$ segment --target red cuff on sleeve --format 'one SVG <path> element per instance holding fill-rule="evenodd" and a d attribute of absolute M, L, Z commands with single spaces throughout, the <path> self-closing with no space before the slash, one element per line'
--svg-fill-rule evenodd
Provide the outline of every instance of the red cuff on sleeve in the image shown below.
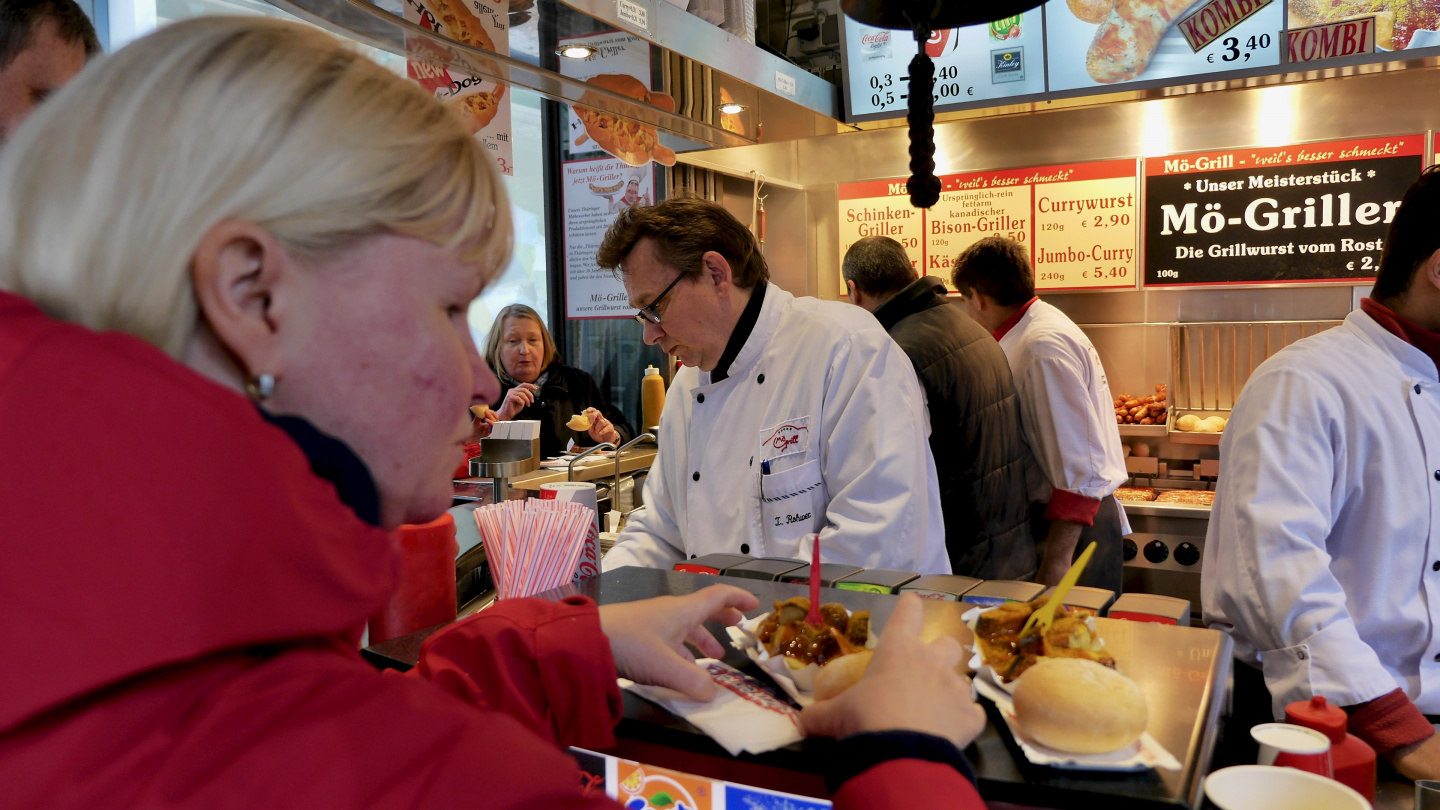
<path fill-rule="evenodd" d="M 956 808 L 962 810 L 984 810 L 985 804 L 974 785 L 950 765 L 915 759 L 895 759 L 880 764 L 846 781 L 833 797 L 833 807 L 837 810 L 868 808 L 933 807 Z"/>
<path fill-rule="evenodd" d="M 1100 500 L 1083 496 L 1066 490 L 1055 489 L 1044 513 L 1045 518 L 1052 521 L 1059 520 L 1091 527 L 1100 505 Z"/>
<path fill-rule="evenodd" d="M 1346 708 L 1350 715 L 1348 726 L 1350 732 L 1371 746 L 1380 756 L 1400 748 L 1424 741 L 1435 733 L 1434 727 L 1400 688 L 1371 701 Z"/>
<path fill-rule="evenodd" d="M 559 603 L 535 599 L 506 599 L 471 617 L 455 623 L 426 640 L 412 675 L 428 679 L 480 708 L 504 712 L 556 745 L 606 749 L 614 745 L 613 729 L 622 713 L 622 700 L 616 680 L 616 670 L 608 640 L 601 630 L 597 606 L 590 599 L 576 596 Z"/>

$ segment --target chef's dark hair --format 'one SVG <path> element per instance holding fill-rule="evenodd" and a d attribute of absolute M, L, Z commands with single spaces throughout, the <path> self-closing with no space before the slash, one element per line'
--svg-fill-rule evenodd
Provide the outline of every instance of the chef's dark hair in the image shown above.
<path fill-rule="evenodd" d="M 885 236 L 873 236 L 860 239 L 848 249 L 842 263 L 842 274 L 844 279 L 854 283 L 859 291 L 868 296 L 890 295 L 898 292 L 917 279 L 917 273 L 908 255 L 901 244 L 895 240 Z"/>
<path fill-rule="evenodd" d="M 1004 237 L 992 236 L 979 240 L 960 253 L 956 259 L 951 281 L 962 295 L 969 296 L 974 291 L 984 294 L 1001 306 L 1011 306 L 1025 303 L 1034 297 L 1034 278 L 1027 250 L 1021 243 Z"/>
<path fill-rule="evenodd" d="M 643 238 L 653 239 L 662 261 L 688 277 L 701 275 L 703 255 L 710 250 L 719 253 L 730 265 L 734 285 L 740 289 L 750 289 L 769 280 L 768 267 L 752 233 L 727 210 L 718 204 L 696 197 L 677 197 L 649 206 L 633 206 L 622 211 L 606 232 L 596 258 L 599 266 L 612 271 L 618 278 L 624 274 L 623 261 Z"/>
<path fill-rule="evenodd" d="M 46 19 L 54 20 L 58 36 L 65 42 L 81 45 L 85 51 L 87 59 L 99 53 L 101 48 L 94 26 L 74 0 L 5 0 L 0 5 L 0 71 L 9 66 L 17 56 L 32 44 L 36 31 Z"/>
<path fill-rule="evenodd" d="M 1440 248 L 1440 228 L 1436 228 L 1436 220 L 1440 215 L 1440 166 L 1430 166 L 1407 190 L 1390 226 L 1386 237 L 1377 278 L 1370 297 L 1382 303 L 1396 299 L 1408 290 L 1419 267 Z"/>

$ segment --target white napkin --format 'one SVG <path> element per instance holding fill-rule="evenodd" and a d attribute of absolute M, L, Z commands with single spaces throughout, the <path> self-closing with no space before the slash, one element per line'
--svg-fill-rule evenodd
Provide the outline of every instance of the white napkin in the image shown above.
<path fill-rule="evenodd" d="M 1059 751 L 1030 740 L 1025 736 L 1015 717 L 1013 703 L 1009 695 L 985 679 L 976 678 L 973 684 L 978 693 L 995 703 L 1020 748 L 1030 762 L 1062 769 L 1107 771 L 1141 771 L 1151 769 L 1180 770 L 1181 764 L 1148 733 L 1144 733 L 1137 742 L 1117 751 L 1101 754 L 1077 754 Z"/>
<path fill-rule="evenodd" d="M 696 663 L 708 670 L 717 687 L 717 696 L 709 702 L 699 702 L 669 688 L 641 685 L 619 678 L 620 686 L 657 704 L 699 728 L 734 756 L 742 752 L 760 754 L 800 741 L 804 736 L 799 724 L 799 712 L 767 692 L 758 681 L 715 659 L 700 659 Z"/>

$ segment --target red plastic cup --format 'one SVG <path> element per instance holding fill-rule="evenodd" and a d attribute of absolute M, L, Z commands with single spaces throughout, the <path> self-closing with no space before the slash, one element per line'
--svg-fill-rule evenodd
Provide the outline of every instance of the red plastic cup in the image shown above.
<path fill-rule="evenodd" d="M 369 641 L 373 644 L 429 627 L 453 621 L 457 616 L 455 566 L 458 549 L 454 517 L 446 511 L 438 519 L 426 524 L 402 526 L 390 535 L 402 557 L 402 573 L 400 585 L 384 610 L 369 621 Z"/>

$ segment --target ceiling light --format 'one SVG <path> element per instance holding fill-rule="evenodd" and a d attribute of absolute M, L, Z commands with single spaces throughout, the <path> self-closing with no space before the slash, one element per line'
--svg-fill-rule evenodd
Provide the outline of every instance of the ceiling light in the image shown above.
<path fill-rule="evenodd" d="M 722 113 L 728 115 L 735 115 L 746 110 L 747 106 L 737 103 L 732 102 L 719 105 L 717 109 Z"/>
<path fill-rule="evenodd" d="M 592 46 L 584 45 L 566 45 L 557 49 L 556 53 L 561 56 L 572 59 L 584 59 L 594 55 L 598 52 L 598 49 Z"/>

